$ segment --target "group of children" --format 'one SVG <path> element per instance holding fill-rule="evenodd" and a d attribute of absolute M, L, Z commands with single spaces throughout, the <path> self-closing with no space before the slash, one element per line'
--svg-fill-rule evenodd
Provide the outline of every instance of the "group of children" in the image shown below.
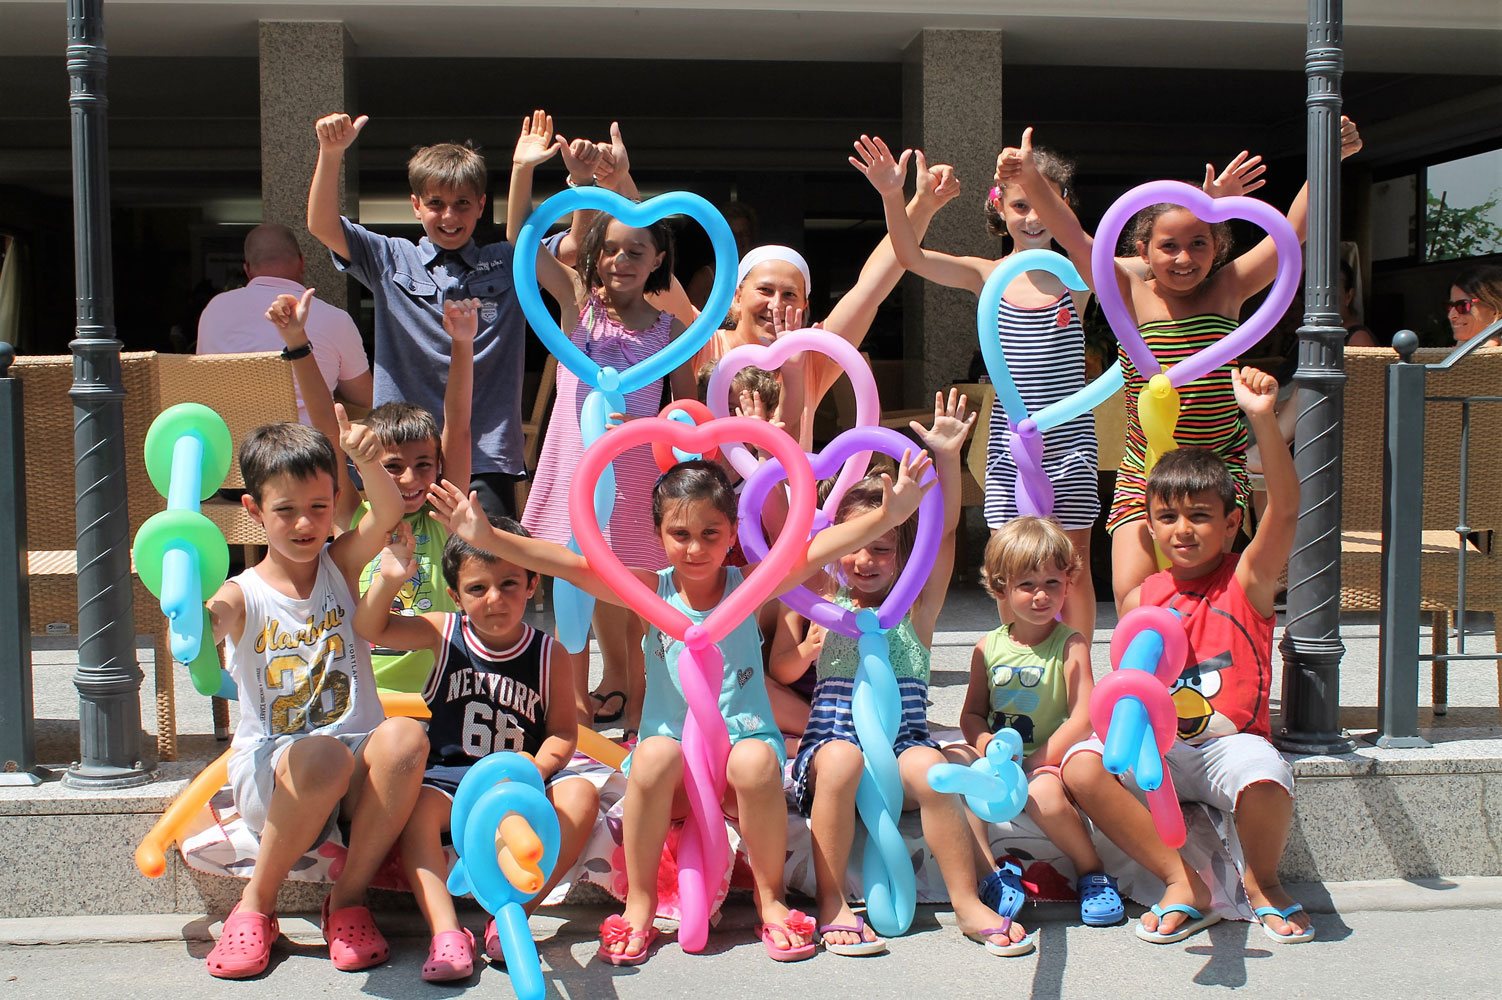
<path fill-rule="evenodd" d="M 671 823 L 685 814 L 681 643 L 642 622 L 568 541 L 566 495 L 582 449 L 578 419 L 586 391 L 565 372 L 522 525 L 503 495 L 513 471 L 489 449 L 516 428 L 490 423 L 500 371 L 520 361 L 510 243 L 477 248 L 471 235 L 485 201 L 485 162 L 467 144 L 425 147 L 409 163 L 413 209 L 426 234 L 419 244 L 376 235 L 337 214 L 337 164 L 367 121 L 334 114 L 318 121 L 319 157 L 309 198 L 309 228 L 375 295 L 377 330 L 400 330 L 417 344 L 377 342 L 377 408 L 355 423 L 328 396 L 304 329 L 310 295 L 280 297 L 266 316 L 280 332 L 312 424 L 260 427 L 241 446 L 246 508 L 267 530 L 268 552 L 207 602 L 242 706 L 229 773 L 237 810 L 261 842 L 255 870 L 206 963 L 214 976 L 239 979 L 264 971 L 276 933 L 275 893 L 294 862 L 342 822 L 349 853 L 323 907 L 323 932 L 336 968 L 355 971 L 385 961 L 389 950 L 362 897 L 393 847 L 434 936 L 421 977 L 438 982 L 471 976 L 478 948 L 501 958 L 493 920 L 480 943 L 459 923 L 445 881 L 444 838 L 454 791 L 468 766 L 493 751 L 523 752 L 537 764 L 562 828 L 555 883 L 579 856 L 598 816 L 598 791 L 572 769 L 577 727 L 604 706 L 586 699 L 588 664 L 524 620 L 541 575 L 564 579 L 599 599 L 596 634 L 641 664 L 641 677 L 620 700 L 633 733 L 624 804 L 625 908 L 601 924 L 598 958 L 615 966 L 644 962 L 657 936 L 657 868 Z M 1125 910 L 1082 816 L 1167 887 L 1135 932 L 1155 944 L 1180 940 L 1217 920 L 1200 876 L 1158 838 L 1147 810 L 1104 766 L 1088 717 L 1094 601 L 1088 570 L 1088 531 L 1096 516 L 1094 433 L 1072 421 L 1046 433 L 1044 462 L 1056 487 L 1058 519 L 1018 516 L 1004 434 L 992 433 L 987 465 L 985 582 L 1002 624 L 975 646 L 961 720 L 964 742 L 941 746 L 927 725 L 930 648 L 953 568 L 963 445 L 976 418 L 964 395 L 937 393 L 932 422 L 911 426 L 923 446 L 851 487 L 776 592 L 804 583 L 846 609 L 879 607 L 909 560 L 919 499 L 937 484 L 943 495 L 943 538 L 913 608 L 888 635 L 902 709 L 894 745 L 907 809 L 916 809 L 963 933 L 999 956 L 1026 954 L 1036 942 L 1016 918 L 1026 898 L 1019 868 L 993 858 L 983 822 L 926 780 L 935 763 L 975 761 L 999 727 L 1023 736 L 1029 814 L 1075 867 L 1084 923 L 1118 924 Z M 1232 812 L 1245 854 L 1244 887 L 1270 938 L 1308 941 L 1314 929 L 1276 880 L 1292 813 L 1292 771 L 1267 740 L 1273 603 L 1297 518 L 1297 480 L 1273 413 L 1277 382 L 1259 370 L 1229 368 L 1184 387 L 1179 442 L 1146 476 L 1134 395 L 1144 380 L 1127 371 L 1128 447 L 1111 516 L 1117 610 L 1159 604 L 1180 613 L 1190 648 L 1176 695 L 1180 739 L 1165 758 L 1181 796 Z M 772 960 L 880 953 L 887 948 L 845 896 L 863 754 L 851 719 L 857 644 L 770 603 L 720 642 L 725 668 L 718 702 L 731 739 L 724 806 L 747 847 L 762 943 Z M 693 458 L 660 475 L 648 448 L 615 459 L 618 495 L 605 535 L 638 580 L 694 622 L 701 622 L 753 572 L 737 545 L 738 482 L 721 462 Z M 580 211 L 565 233 L 537 247 L 539 283 L 559 301 L 573 342 L 599 363 L 620 369 L 661 348 L 697 316 L 672 274 L 672 233 Z M 1146 341 L 1167 365 L 1234 329 L 1241 304 L 1273 279 L 1271 240 L 1230 261 L 1227 233 L 1174 205 L 1145 211 L 1113 276 Z M 920 246 L 929 219 L 960 190 L 952 169 L 862 136 L 851 159 L 881 196 L 890 230 L 822 326 L 857 346 L 903 271 L 977 292 L 998 261 L 951 257 Z M 1087 297 L 1042 274 L 1023 274 L 1005 291 L 998 324 L 1021 394 L 1036 409 L 1084 386 L 1081 316 Z M 1015 252 L 1059 244 L 1088 276 L 1091 241 L 1073 212 L 1072 164 L 1031 144 L 1003 149 L 984 211 Z M 693 396 L 724 352 L 807 326 L 809 265 L 790 247 L 760 247 L 740 261 L 730 321 L 667 385 L 675 399 Z M 508 232 L 520 229 L 536 165 L 561 155 L 572 185 L 591 182 L 636 197 L 618 126 L 608 142 L 566 141 L 542 111 L 524 119 L 513 159 Z M 812 352 L 773 373 L 748 368 L 734 382 L 736 411 L 776 422 L 807 448 L 815 409 L 841 371 Z M 810 820 L 817 891 L 813 918 L 787 906 L 783 874 L 789 802 Z M 1241 411 L 1262 446 L 1269 505 L 1244 553 L 1231 554 L 1246 499 Z M 1213 196 L 1260 187 L 1258 159 L 1243 155 L 1204 184 Z M 376 687 L 422 693 L 432 719 L 384 718 Z M 661 383 L 628 397 L 624 419 L 658 412 Z M 917 157 L 917 196 L 903 203 L 907 166 Z M 422 372 L 438 356 L 446 366 L 437 385 Z M 1343 124 L 1344 151 L 1360 148 L 1354 125 Z M 1302 192 L 1289 217 L 1304 230 Z"/>

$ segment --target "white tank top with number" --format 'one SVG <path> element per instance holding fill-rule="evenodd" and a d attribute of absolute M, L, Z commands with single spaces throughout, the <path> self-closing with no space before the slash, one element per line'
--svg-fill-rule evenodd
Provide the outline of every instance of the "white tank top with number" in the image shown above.
<path fill-rule="evenodd" d="M 239 691 L 240 717 L 232 745 L 236 749 L 285 735 L 341 735 L 371 732 L 384 718 L 372 669 L 369 644 L 356 636 L 353 625 L 356 604 L 344 579 L 325 547 L 318 557 L 317 577 L 307 600 L 288 597 L 268 585 L 252 566 L 233 579 L 244 595 L 245 627 L 239 642 L 230 642 L 228 670 Z"/>

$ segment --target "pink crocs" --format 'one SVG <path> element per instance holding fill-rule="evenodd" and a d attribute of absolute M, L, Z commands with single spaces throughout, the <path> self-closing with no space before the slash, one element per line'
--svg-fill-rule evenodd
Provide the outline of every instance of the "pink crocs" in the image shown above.
<path fill-rule="evenodd" d="M 330 900 L 326 896 L 322 910 L 322 927 L 324 939 L 329 946 L 330 957 L 336 969 L 343 971 L 358 971 L 384 962 L 389 956 L 389 948 L 384 937 L 376 926 L 368 908 L 364 906 L 353 906 L 330 912 Z"/>
<path fill-rule="evenodd" d="M 475 939 L 469 929 L 462 929 L 440 932 L 433 936 L 427 960 L 422 969 L 422 980 L 430 982 L 445 982 L 469 978 L 473 974 Z"/>
<path fill-rule="evenodd" d="M 280 933 L 276 916 L 241 909 L 238 903 L 225 920 L 219 939 L 206 958 L 206 966 L 212 976 L 224 979 L 242 979 L 262 974 L 268 965 L 272 944 Z"/>

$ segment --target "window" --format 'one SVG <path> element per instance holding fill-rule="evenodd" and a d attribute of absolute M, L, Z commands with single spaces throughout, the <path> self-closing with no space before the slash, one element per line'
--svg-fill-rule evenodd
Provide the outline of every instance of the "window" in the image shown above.
<path fill-rule="evenodd" d="M 1430 165 L 1426 170 L 1424 259 L 1434 261 L 1473 257 L 1502 252 L 1502 148 Z"/>

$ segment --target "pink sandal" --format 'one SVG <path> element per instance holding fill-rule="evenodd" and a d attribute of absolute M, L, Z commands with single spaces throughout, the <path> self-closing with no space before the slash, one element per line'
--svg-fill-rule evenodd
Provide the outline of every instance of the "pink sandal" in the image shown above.
<path fill-rule="evenodd" d="M 439 932 L 433 936 L 427 960 L 422 969 L 421 978 L 429 982 L 447 982 L 469 978 L 473 974 L 475 937 L 468 929 Z"/>
<path fill-rule="evenodd" d="M 269 962 L 272 944 L 280 933 L 276 916 L 242 909 L 238 903 L 224 921 L 220 937 L 206 958 L 206 966 L 213 977 L 224 979 L 241 979 L 256 976 L 264 972 Z"/>
<path fill-rule="evenodd" d="M 326 897 L 323 904 L 321 924 L 324 938 L 329 947 L 330 957 L 336 969 L 343 971 L 357 971 L 383 963 L 389 956 L 389 948 L 386 940 L 375 924 L 368 908 L 364 906 L 349 906 L 330 912 L 330 898 Z"/>
<path fill-rule="evenodd" d="M 614 966 L 636 966 L 646 961 L 650 950 L 659 935 L 657 928 L 650 925 L 643 930 L 638 931 L 620 914 L 612 914 L 603 920 L 599 930 L 600 944 L 596 956 Z M 633 941 L 642 941 L 640 952 L 629 952 Z M 618 953 L 609 950 L 614 944 L 625 944 L 625 949 Z"/>
<path fill-rule="evenodd" d="M 791 909 L 782 924 L 758 924 L 756 931 L 764 946 L 765 951 L 772 960 L 778 962 L 791 962 L 804 960 L 813 956 L 817 948 L 817 942 L 811 938 L 816 929 L 814 920 L 799 910 Z M 809 936 L 810 940 L 805 944 L 786 947 L 778 946 L 772 932 L 774 928 L 782 931 L 786 940 L 791 941 L 794 936 Z"/>

